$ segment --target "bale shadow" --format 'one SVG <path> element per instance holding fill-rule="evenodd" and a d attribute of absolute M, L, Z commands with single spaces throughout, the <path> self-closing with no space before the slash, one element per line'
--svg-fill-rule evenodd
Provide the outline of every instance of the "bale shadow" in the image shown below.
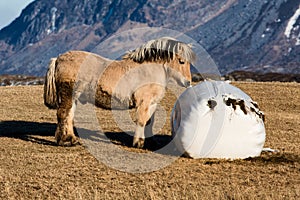
<path fill-rule="evenodd" d="M 260 156 L 256 157 L 251 157 L 243 159 L 233 159 L 235 160 L 227 159 L 207 158 L 203 159 L 203 164 L 208 165 L 220 164 L 225 163 L 232 163 L 236 165 L 257 165 L 261 166 L 274 165 L 289 164 L 293 165 L 297 163 L 299 164 L 300 162 L 300 156 L 291 152 L 287 152 L 281 151 L 276 153 L 266 152 L 262 152 Z"/>
<path fill-rule="evenodd" d="M 280 151 L 277 153 L 262 152 L 262 154 L 258 157 L 244 159 L 249 162 L 256 163 L 264 165 L 269 164 L 279 164 L 284 163 L 291 164 L 300 163 L 300 156 L 296 154 L 291 153 L 291 152 Z"/>
<path fill-rule="evenodd" d="M 53 136 L 54 138 L 54 134 L 56 129 L 56 124 L 54 123 L 39 122 L 19 121 L 1 121 L 0 124 L 0 137 L 7 137 L 19 139 L 26 141 L 28 141 L 45 145 L 57 146 L 56 142 L 39 137 L 37 136 Z"/>

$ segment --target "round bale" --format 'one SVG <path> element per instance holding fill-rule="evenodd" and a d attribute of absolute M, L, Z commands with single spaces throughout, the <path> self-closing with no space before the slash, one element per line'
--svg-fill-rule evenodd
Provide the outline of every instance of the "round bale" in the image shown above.
<path fill-rule="evenodd" d="M 222 81 L 204 81 L 184 91 L 175 103 L 171 116 L 171 122 L 172 134 L 175 144 L 179 151 L 192 158 L 212 158 L 241 159 L 259 156 L 263 148 L 265 140 L 264 114 L 259 109 L 258 105 L 246 94 L 238 88 L 233 86 L 226 82 Z"/>

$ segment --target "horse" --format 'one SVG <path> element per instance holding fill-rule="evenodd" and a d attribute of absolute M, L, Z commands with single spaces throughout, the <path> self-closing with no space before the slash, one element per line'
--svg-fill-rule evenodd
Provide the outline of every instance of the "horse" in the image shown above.
<path fill-rule="evenodd" d="M 90 52 L 84 51 L 69 51 L 62 54 L 55 58 L 50 59 L 48 69 L 45 77 L 44 92 L 44 104 L 51 109 L 57 109 L 57 127 L 55 133 L 56 144 L 64 146 L 67 142 L 73 145 L 80 144 L 79 139 L 75 136 L 73 128 L 73 123 L 76 106 L 79 102 L 83 104 L 88 103 L 92 103 L 97 107 L 105 109 L 135 109 L 136 117 L 136 128 L 133 139 L 133 146 L 139 148 L 143 148 L 145 139 L 145 134 L 152 134 L 153 117 L 158 103 L 163 98 L 168 82 L 173 81 L 177 85 L 188 88 L 191 84 L 191 76 L 190 65 L 195 61 L 196 57 L 191 45 L 169 37 L 164 37 L 149 41 L 134 50 L 125 52 L 122 58 L 118 60 L 112 60 Z"/>

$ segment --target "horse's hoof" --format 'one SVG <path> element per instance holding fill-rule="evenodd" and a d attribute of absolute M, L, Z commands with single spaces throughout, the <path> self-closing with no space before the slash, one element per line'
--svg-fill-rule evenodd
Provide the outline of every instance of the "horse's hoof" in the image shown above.
<path fill-rule="evenodd" d="M 56 140 L 56 144 L 59 146 L 65 146 L 65 142 L 61 140 Z"/>
<path fill-rule="evenodd" d="M 134 138 L 133 143 L 133 147 L 139 148 L 143 148 L 144 146 L 144 139 L 142 138 Z"/>
<path fill-rule="evenodd" d="M 58 146 L 71 146 L 82 145 L 81 141 L 77 138 L 71 137 L 67 137 L 65 138 L 59 138 L 55 141 L 58 141 L 56 142 Z"/>
<path fill-rule="evenodd" d="M 82 143 L 77 137 L 76 139 L 72 139 L 71 144 L 71 146 L 82 145 Z"/>

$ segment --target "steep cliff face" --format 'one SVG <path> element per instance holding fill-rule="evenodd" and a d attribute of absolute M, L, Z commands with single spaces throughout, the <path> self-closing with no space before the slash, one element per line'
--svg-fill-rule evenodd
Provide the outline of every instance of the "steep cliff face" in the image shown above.
<path fill-rule="evenodd" d="M 199 42 L 210 51 L 214 58 L 222 68 L 222 71 L 225 72 L 237 69 L 245 69 L 263 72 L 268 71 L 295 73 L 300 73 L 300 68 L 299 63 L 300 59 L 299 55 L 300 51 L 300 34 L 299 30 L 300 20 L 299 14 L 300 10 L 300 1 L 287 0 L 267 1 L 256 1 L 240 1 L 220 15 L 192 32 L 195 38 L 199 37 Z"/>
<path fill-rule="evenodd" d="M 299 66 L 300 37 L 299 30 L 300 18 L 298 13 L 300 2 L 293 0 L 263 1 L 255 0 L 207 0 L 203 1 L 193 0 L 168 0 L 164 1 L 156 0 L 57 0 L 50 1 L 44 0 L 36 0 L 24 9 L 20 16 L 9 25 L 0 31 L 0 73 L 43 75 L 46 70 L 49 59 L 71 49 L 78 49 L 92 51 L 96 45 L 113 33 L 133 27 L 137 24 L 144 26 L 169 28 L 186 34 L 198 41 L 210 54 L 217 63 L 221 72 L 225 73 L 237 69 L 248 69 L 254 71 L 275 71 L 291 73 L 300 73 Z"/>

